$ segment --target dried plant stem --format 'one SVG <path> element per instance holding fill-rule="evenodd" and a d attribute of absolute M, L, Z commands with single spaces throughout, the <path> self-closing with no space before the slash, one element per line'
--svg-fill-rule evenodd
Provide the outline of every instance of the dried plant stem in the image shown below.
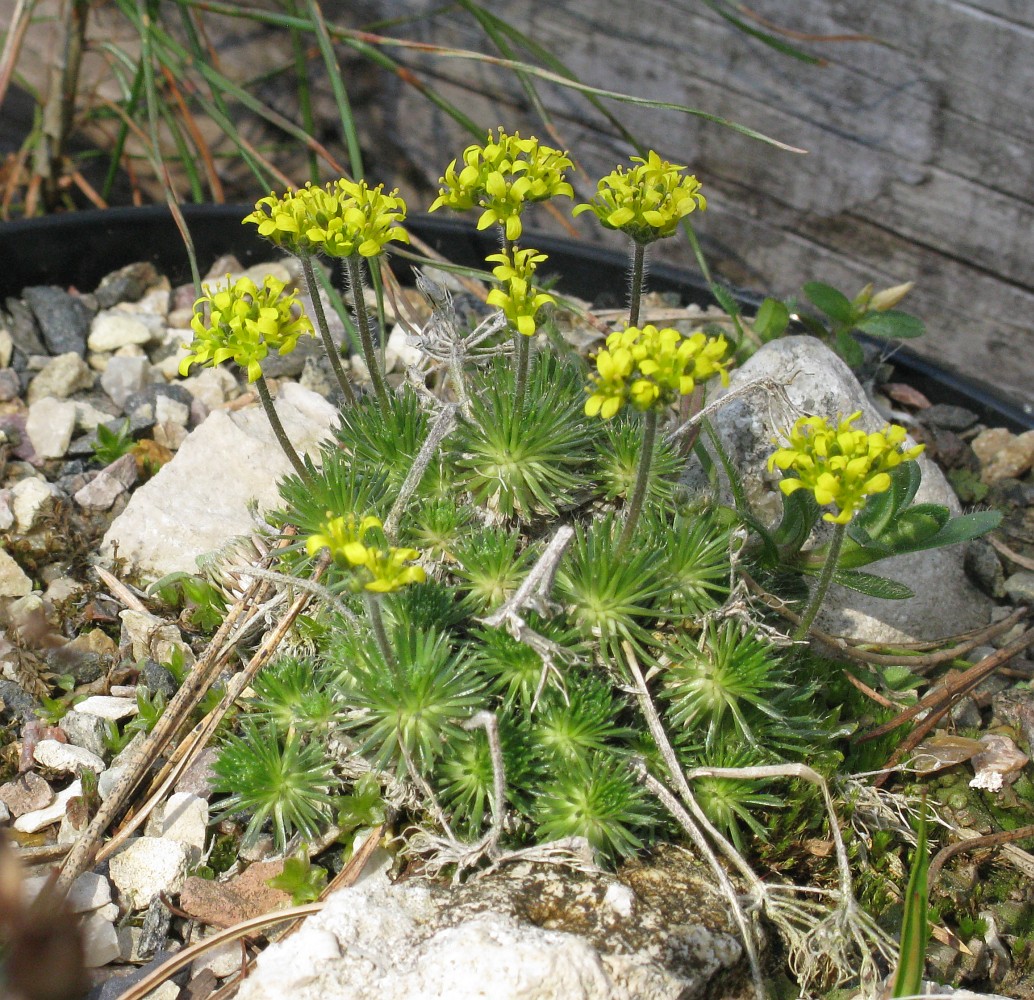
<path fill-rule="evenodd" d="M 397 531 L 399 522 L 427 467 L 454 426 L 458 408 L 456 404 L 449 404 L 444 407 L 432 426 L 401 487 L 398 495 L 383 525 L 383 530 L 389 541 L 393 540 Z"/>
<path fill-rule="evenodd" d="M 305 253 L 298 257 L 300 262 L 305 282 L 313 307 L 324 348 L 344 397 L 349 404 L 356 402 L 356 397 L 342 365 L 340 353 L 332 338 L 320 295 L 320 291 L 316 278 L 311 257 Z"/>
<path fill-rule="evenodd" d="M 97 861 L 102 861 L 111 856 L 140 825 L 196 756 L 208 743 L 240 694 L 254 679 L 257 674 L 272 658 L 286 634 L 310 600 L 310 593 L 303 593 L 297 597 L 274 629 L 270 632 L 242 670 L 233 677 L 217 706 L 192 731 L 171 756 L 170 761 L 157 778 L 158 786 L 149 796 L 147 801 L 97 854 Z M 317 581 L 329 562 L 324 559 L 317 563 L 312 577 Z"/>
<path fill-rule="evenodd" d="M 86 829 L 66 857 L 59 875 L 58 886 L 66 892 L 76 878 L 91 866 L 107 827 L 122 809 L 150 766 L 181 727 L 204 696 L 222 668 L 232 649 L 231 636 L 240 619 L 257 603 L 257 597 L 264 584 L 255 581 L 228 612 L 223 622 L 205 651 L 135 754 Z"/>
<path fill-rule="evenodd" d="M 281 447 L 303 482 L 310 486 L 312 485 L 312 478 L 309 471 L 305 466 L 291 442 L 276 411 L 264 376 L 260 374 L 255 383 L 260 401 L 276 438 Z"/>

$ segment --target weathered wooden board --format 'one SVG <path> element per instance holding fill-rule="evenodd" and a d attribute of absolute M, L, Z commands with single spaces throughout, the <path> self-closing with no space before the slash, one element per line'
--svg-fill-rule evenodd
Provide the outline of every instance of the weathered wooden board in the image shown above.
<path fill-rule="evenodd" d="M 719 272 L 732 282 L 787 295 L 815 277 L 854 291 L 868 280 L 887 285 L 914 278 L 919 283 L 908 304 L 926 320 L 930 335 L 912 346 L 928 356 L 992 383 L 1018 401 L 1034 405 L 1034 8 L 1021 0 L 758 0 L 752 8 L 769 23 L 810 35 L 867 37 L 803 42 L 805 49 L 829 61 L 819 68 L 784 57 L 731 28 L 697 1 L 643 0 L 631 4 L 594 0 L 511 0 L 489 6 L 515 27 L 549 46 L 585 83 L 692 106 L 731 119 L 808 150 L 804 156 L 778 150 L 711 123 L 672 112 L 609 105 L 644 143 L 693 168 L 704 183 L 711 206 L 696 227 Z M 514 79 L 477 63 L 405 56 L 433 74 L 437 85 L 478 121 L 542 133 Z M 572 94 L 546 86 L 539 90 L 562 139 L 584 166 L 580 195 L 591 192 L 591 179 L 631 153 L 602 116 Z M 396 138 L 431 178 L 470 140 L 453 123 L 399 86 L 383 96 L 395 103 Z M 462 11 L 413 22 L 412 37 L 442 45 L 487 49 L 484 37 Z M 425 8 L 420 3 L 383 0 L 384 13 Z M 689 249 L 664 245 L 661 253 L 685 264 Z M 590 238 L 598 237 L 584 216 L 576 228 Z"/>

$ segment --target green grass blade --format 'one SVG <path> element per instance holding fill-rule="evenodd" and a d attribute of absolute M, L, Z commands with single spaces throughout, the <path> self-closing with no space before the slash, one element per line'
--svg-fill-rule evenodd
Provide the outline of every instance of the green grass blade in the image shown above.
<path fill-rule="evenodd" d="M 704 4 L 739 31 L 761 42 L 767 46 L 785 55 L 810 65 L 826 66 L 826 60 L 812 55 L 783 40 L 772 34 L 754 27 L 732 13 L 725 4 L 716 0 L 703 0 Z"/>
<path fill-rule="evenodd" d="M 363 177 L 363 163 L 353 113 L 337 59 L 318 0 L 305 0 L 310 20 L 310 24 L 326 68 L 346 141 L 352 177 L 358 179 Z"/>

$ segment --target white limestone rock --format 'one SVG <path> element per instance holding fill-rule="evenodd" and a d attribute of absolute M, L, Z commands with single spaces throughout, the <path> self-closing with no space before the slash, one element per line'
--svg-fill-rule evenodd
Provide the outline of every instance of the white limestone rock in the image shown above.
<path fill-rule="evenodd" d="M 112 352 L 124 346 L 132 344 L 147 344 L 152 338 L 152 330 L 141 318 L 113 310 L 97 313 L 93 320 L 87 342 L 88 349 L 94 353 Z"/>
<path fill-rule="evenodd" d="M 32 592 L 32 582 L 14 559 L 4 548 L 0 548 L 0 598 L 11 597 L 23 597 Z"/>
<path fill-rule="evenodd" d="M 106 768 L 105 761 L 99 756 L 83 748 L 70 743 L 64 743 L 51 739 L 38 741 L 33 751 L 33 758 L 42 765 L 60 773 L 72 773 L 80 777 L 83 771 L 88 768 L 98 775 Z"/>
<path fill-rule="evenodd" d="M 189 865 L 194 866 L 200 861 L 205 845 L 209 815 L 208 802 L 198 796 L 189 793 L 174 793 L 164 805 L 154 812 L 149 820 L 146 830 L 148 836 L 165 838 L 177 841 L 183 845 L 187 853 Z"/>
<path fill-rule="evenodd" d="M 46 397 L 65 399 L 77 391 L 92 388 L 94 381 L 94 374 L 81 356 L 73 351 L 52 357 L 30 383 L 26 395 L 26 400 L 30 405 Z"/>
<path fill-rule="evenodd" d="M 14 527 L 17 532 L 26 533 L 32 530 L 40 520 L 52 512 L 61 493 L 55 486 L 44 480 L 36 477 L 28 477 L 19 481 L 11 488 L 12 508 L 14 519 Z"/>
<path fill-rule="evenodd" d="M 76 426 L 77 408 L 75 402 L 49 397 L 39 399 L 30 405 L 26 423 L 26 432 L 37 455 L 43 459 L 62 458 L 66 453 Z"/>
<path fill-rule="evenodd" d="M 187 852 L 183 845 L 176 841 L 152 837 L 133 838 L 109 860 L 110 878 L 119 892 L 121 901 L 131 910 L 147 909 L 154 897 L 163 892 L 173 894 L 179 891 L 185 879 L 188 863 Z"/>
<path fill-rule="evenodd" d="M 119 698 L 108 696 L 94 695 L 84 699 L 76 705 L 76 711 L 86 714 L 90 714 L 109 721 L 116 721 L 137 714 L 138 708 L 136 700 L 128 698 Z"/>
<path fill-rule="evenodd" d="M 117 933 L 111 920 L 98 913 L 89 913 L 82 919 L 80 927 L 82 935 L 84 954 L 84 963 L 87 968 L 97 968 L 108 964 L 121 956 Z"/>
<path fill-rule="evenodd" d="M 173 459 L 133 494 L 125 510 L 114 520 L 103 541 L 101 553 L 110 558 L 117 543 L 118 554 L 146 578 L 159 578 L 175 571 L 195 572 L 197 556 L 222 547 L 230 536 L 250 532 L 253 524 L 247 505 L 253 498 L 266 511 L 280 504 L 276 480 L 294 470 L 278 446 L 262 410 L 258 405 L 234 412 L 215 410 L 186 439 Z M 329 433 L 337 417 L 337 410 L 320 396 L 292 383 L 283 383 L 274 403 L 291 441 L 300 452 L 315 453 L 319 440 Z"/>
<path fill-rule="evenodd" d="M 743 977 L 746 973 L 742 950 L 732 930 L 733 924 L 703 865 L 668 850 L 655 862 L 639 864 L 628 885 L 604 873 L 584 877 L 522 865 L 477 881 L 476 885 L 444 887 L 424 883 L 388 884 L 383 870 L 331 895 L 322 913 L 310 918 L 290 940 L 268 947 L 238 995 L 240 1000 L 319 1000 L 344 995 L 353 1000 L 471 1000 L 486 997 L 504 1000 L 696 1000 L 716 996 L 717 977 Z"/>
<path fill-rule="evenodd" d="M 873 432 L 886 424 L 846 364 L 816 338 L 795 335 L 768 343 L 731 375 L 729 392 L 763 377 L 789 382 L 785 390 L 791 409 L 769 391 L 758 390 L 730 401 L 712 419 L 732 462 L 740 473 L 748 502 L 760 520 L 772 525 L 781 513 L 778 471 L 769 474 L 766 460 L 776 446 L 773 439 L 802 415 L 820 415 L 832 419 L 863 411 L 856 427 Z M 944 638 L 989 623 L 992 602 L 971 584 L 963 570 L 964 545 L 881 560 L 862 569 L 907 584 L 917 596 L 904 601 L 875 599 L 834 585 L 815 623 L 824 631 L 877 643 Z M 919 460 L 923 480 L 915 502 L 944 504 L 955 515 L 961 510 L 953 490 L 936 465 L 921 454 Z M 684 477 L 691 487 L 703 483 L 694 459 Z M 820 521 L 820 538 L 830 527 Z"/>
<path fill-rule="evenodd" d="M 93 911 L 98 911 L 112 902 L 111 886 L 106 877 L 90 872 L 86 872 L 77 877 L 69 889 L 66 900 L 72 912 L 78 914 Z M 23 897 L 26 904 L 30 904 L 49 881 L 50 876 L 30 876 L 23 881 Z"/>

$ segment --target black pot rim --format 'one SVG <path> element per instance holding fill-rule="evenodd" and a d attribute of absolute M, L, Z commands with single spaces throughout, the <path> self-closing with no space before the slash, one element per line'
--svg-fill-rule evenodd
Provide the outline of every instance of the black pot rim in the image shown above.
<path fill-rule="evenodd" d="M 92 210 L 0 223 L 0 299 L 19 294 L 25 286 L 51 284 L 92 290 L 106 273 L 139 260 L 149 260 L 176 283 L 189 280 L 188 258 L 168 207 L 160 205 Z M 902 376 L 935 402 L 960 402 L 986 422 L 1019 431 L 1034 428 L 1034 409 L 1000 397 L 992 386 L 947 370 L 901 346 L 891 359 Z M 528 231 L 526 242 L 550 255 L 550 267 L 564 277 L 559 290 L 585 298 L 595 298 L 610 284 L 616 299 L 622 300 L 626 285 L 627 257 L 616 250 Z M 201 268 L 206 271 L 218 256 L 232 252 L 246 265 L 270 258 L 272 247 L 251 227 L 240 222 L 253 206 L 235 204 L 182 205 L 182 212 L 193 239 Z M 477 231 L 467 220 L 413 213 L 407 220 L 407 228 L 456 263 L 483 267 L 485 255 L 499 247 L 494 231 Z M 687 301 L 705 306 L 715 301 L 699 274 L 659 262 L 650 267 L 650 290 L 679 293 Z M 749 308 L 758 306 L 762 297 L 747 291 L 733 290 L 740 302 Z"/>

